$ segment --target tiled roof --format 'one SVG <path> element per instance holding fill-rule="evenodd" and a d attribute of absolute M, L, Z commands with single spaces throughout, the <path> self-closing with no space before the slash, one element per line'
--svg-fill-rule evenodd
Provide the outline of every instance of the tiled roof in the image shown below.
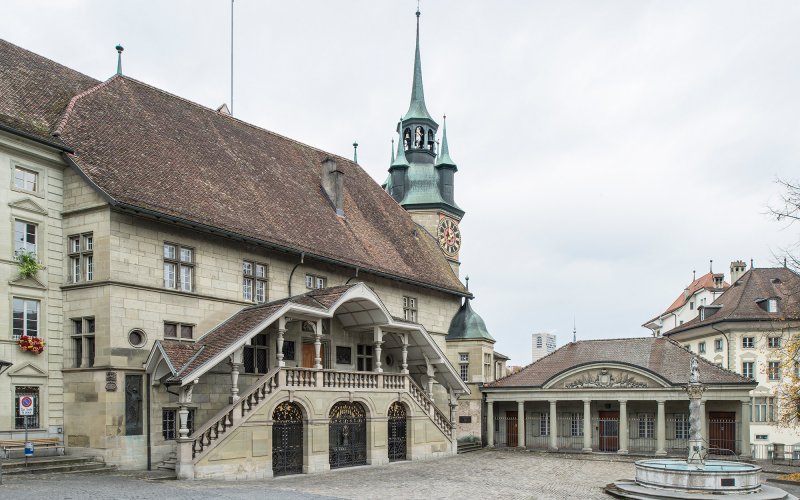
<path fill-rule="evenodd" d="M 788 268 L 780 267 L 776 268 L 757 268 L 749 270 L 710 305 L 719 307 L 718 311 L 702 320 L 698 317 L 664 334 L 670 336 L 696 327 L 723 321 L 757 321 L 762 320 L 771 321 L 789 319 L 800 319 L 800 302 L 798 294 L 800 290 L 800 276 Z M 760 301 L 770 298 L 779 298 L 778 313 L 767 312 L 761 305 Z"/>
<path fill-rule="evenodd" d="M 314 290 L 303 295 L 259 305 L 250 306 L 241 310 L 193 343 L 174 341 L 162 341 L 166 353 L 177 372 L 177 376 L 173 377 L 173 381 L 190 377 L 192 372 L 230 347 L 246 333 L 280 309 L 289 302 L 315 308 L 324 311 L 335 302 L 349 289 L 359 283 L 334 287 L 318 290 Z"/>
<path fill-rule="evenodd" d="M 0 39 L 0 124 L 51 142 L 58 141 L 50 135 L 62 113 L 72 97 L 101 82 Z"/>
<path fill-rule="evenodd" d="M 0 45 L 0 124 L 14 125 L 45 137 L 58 130 L 60 141 L 75 150 L 69 159 L 118 206 L 151 212 L 201 226 L 360 269 L 464 295 L 468 294 L 435 242 L 360 166 L 343 157 L 334 157 L 345 177 L 344 217 L 339 217 L 321 186 L 321 161 L 333 155 L 268 131 L 129 78 L 118 75 L 102 83 L 3 41 Z"/>
<path fill-rule="evenodd" d="M 570 343 L 527 366 L 517 373 L 498 380 L 485 386 L 489 388 L 540 387 L 557 375 L 578 366 L 592 363 L 613 362 L 637 366 L 660 376 L 673 385 L 686 385 L 689 381 L 690 360 L 694 355 L 677 343 L 669 339 L 661 337 L 643 337 L 620 339 L 579 341 Z M 752 384 L 752 381 L 730 371 L 718 367 L 702 358 L 698 358 L 700 382 L 706 384 Z"/>

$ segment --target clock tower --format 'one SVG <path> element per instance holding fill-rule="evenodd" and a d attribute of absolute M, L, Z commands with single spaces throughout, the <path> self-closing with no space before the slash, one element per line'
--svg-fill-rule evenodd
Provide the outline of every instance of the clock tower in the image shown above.
<path fill-rule="evenodd" d="M 396 156 L 393 149 L 388 178 L 383 186 L 399 204 L 409 212 L 414 220 L 435 238 L 439 247 L 457 275 L 459 271 L 459 253 L 461 245 L 461 233 L 459 224 L 465 213 L 454 201 L 454 176 L 458 169 L 449 152 L 446 129 L 446 116 L 443 123 L 441 145 L 437 139 L 438 124 L 430 115 L 425 104 L 420 54 L 419 33 L 420 13 L 417 9 L 416 44 L 411 98 L 408 110 L 398 123 L 397 130 L 399 137 Z"/>

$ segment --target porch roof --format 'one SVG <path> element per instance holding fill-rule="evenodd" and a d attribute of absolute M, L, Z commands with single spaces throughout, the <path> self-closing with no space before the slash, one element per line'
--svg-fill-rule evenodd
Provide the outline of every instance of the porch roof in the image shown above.
<path fill-rule="evenodd" d="M 676 342 L 664 337 L 635 338 L 579 341 L 570 343 L 527 366 L 518 372 L 485 385 L 485 389 L 525 387 L 542 387 L 559 375 L 573 369 L 598 363 L 613 363 L 632 366 L 654 374 L 672 386 L 686 385 L 689 381 L 689 371 L 690 361 L 695 355 Z M 731 371 L 721 368 L 698 356 L 700 382 L 707 385 L 738 385 L 746 386 L 756 385 L 753 381 Z"/>
<path fill-rule="evenodd" d="M 329 318 L 335 315 L 345 328 L 353 330 L 367 330 L 379 326 L 387 333 L 407 334 L 409 348 L 418 348 L 424 359 L 437 366 L 440 382 L 459 393 L 470 393 L 468 388 L 423 325 L 394 318 L 373 290 L 362 282 L 316 290 L 300 295 L 264 304 L 245 307 L 194 342 L 187 342 L 176 340 L 157 340 L 145 365 L 148 373 L 155 373 L 160 363 L 165 362 L 170 371 L 164 379 L 165 384 L 187 385 L 221 362 L 259 333 L 282 317 L 293 316 L 316 318 Z M 399 340 L 386 337 L 387 347 L 398 344 Z M 415 357 L 409 356 L 409 362 L 413 361 Z"/>

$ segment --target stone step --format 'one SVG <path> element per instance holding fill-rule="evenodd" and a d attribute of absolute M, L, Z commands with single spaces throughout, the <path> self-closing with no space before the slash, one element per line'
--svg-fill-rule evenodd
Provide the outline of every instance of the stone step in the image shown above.
<path fill-rule="evenodd" d="M 459 454 L 476 451 L 483 449 L 481 443 L 475 442 L 476 443 L 471 443 L 459 444 L 457 449 L 457 453 Z"/>
<path fill-rule="evenodd" d="M 52 464 L 41 464 L 43 463 L 33 464 L 29 463 L 28 468 L 23 465 L 9 468 L 3 468 L 3 474 L 6 475 L 41 474 L 64 473 L 101 472 L 116 470 L 116 466 L 109 466 L 102 462 L 94 461 L 87 462 Z"/>
<path fill-rule="evenodd" d="M 54 456 L 52 457 L 36 457 L 28 459 L 28 467 L 34 467 L 56 465 L 66 465 L 77 464 L 101 461 L 98 458 L 89 456 Z M 12 460 L 0 460 L 0 466 L 4 471 L 9 469 L 23 467 L 25 466 L 25 459 L 14 459 Z"/>

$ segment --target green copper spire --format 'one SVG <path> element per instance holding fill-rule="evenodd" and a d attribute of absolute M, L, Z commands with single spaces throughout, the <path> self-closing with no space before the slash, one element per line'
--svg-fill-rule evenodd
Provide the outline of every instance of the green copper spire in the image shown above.
<path fill-rule="evenodd" d="M 421 65 L 419 34 L 419 24 L 420 12 L 418 8 L 416 12 L 417 21 L 416 34 L 416 44 L 412 92 L 409 109 L 404 118 L 405 121 L 416 119 L 425 119 L 435 123 L 429 113 L 425 104 Z"/>
<path fill-rule="evenodd" d="M 358 145 L 357 141 L 354 141 L 353 145 L 354 151 L 354 157 L 353 161 L 354 163 L 358 163 L 357 150 Z"/>
<path fill-rule="evenodd" d="M 119 44 L 115 47 L 118 53 L 118 61 L 116 74 L 121 76 L 122 74 L 122 68 L 121 55 L 124 49 L 121 45 L 122 44 Z"/>
<path fill-rule="evenodd" d="M 449 150 L 446 131 L 446 115 L 444 115 L 443 125 L 442 132 L 442 141 L 437 158 L 435 164 L 437 167 L 441 165 L 445 165 L 454 167 L 456 171 L 457 169 L 456 164 L 451 158 L 449 154 Z"/>

